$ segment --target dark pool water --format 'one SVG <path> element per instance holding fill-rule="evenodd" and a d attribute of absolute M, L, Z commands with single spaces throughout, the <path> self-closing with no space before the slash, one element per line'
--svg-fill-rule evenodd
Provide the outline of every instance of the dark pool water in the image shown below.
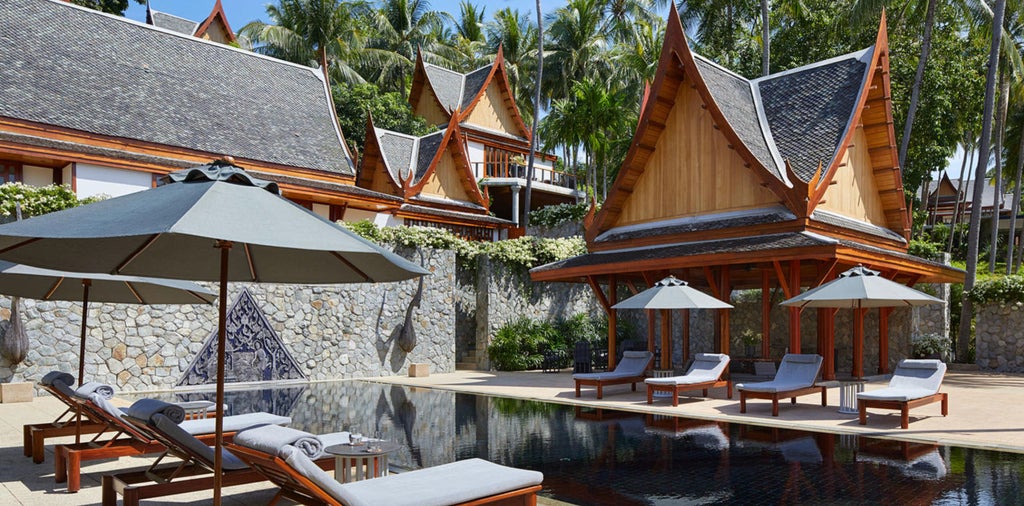
<path fill-rule="evenodd" d="M 473 457 L 544 472 L 545 477 L 542 495 L 575 504 L 658 505 L 737 504 L 798 504 L 989 505 L 1024 504 L 1024 455 L 852 436 L 817 433 L 594 409 L 364 382 L 335 382 L 255 391 L 227 392 L 231 412 L 268 411 L 293 417 L 293 427 L 318 433 L 352 429 L 369 434 L 377 431 L 404 446 L 390 460 L 397 468 L 416 469 Z M 213 393 L 177 394 L 180 400 L 210 399 Z"/>

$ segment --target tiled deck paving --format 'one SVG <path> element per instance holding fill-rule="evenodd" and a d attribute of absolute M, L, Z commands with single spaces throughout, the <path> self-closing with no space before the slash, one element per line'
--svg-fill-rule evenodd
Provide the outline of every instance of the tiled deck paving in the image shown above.
<path fill-rule="evenodd" d="M 659 413 L 802 429 L 875 435 L 1024 453 L 1024 414 L 1019 410 L 1024 404 L 1024 376 L 952 371 L 947 373 L 943 389 L 950 395 L 950 416 L 941 418 L 938 403 L 911 412 L 911 424 L 908 430 L 899 429 L 898 412 L 877 411 L 869 415 L 868 426 L 857 425 L 856 416 L 837 413 L 838 389 L 830 389 L 827 409 L 818 405 L 816 396 L 802 397 L 797 405 L 782 404 L 779 418 L 771 418 L 769 401 L 749 400 L 747 414 L 740 414 L 738 397 L 727 401 L 723 390 L 713 391 L 710 400 L 692 396 L 682 399 L 675 409 L 666 398 L 647 406 L 643 389 L 633 393 L 627 384 L 607 387 L 602 401 L 596 400 L 593 389 L 584 389 L 582 397 L 576 400 L 570 373 L 519 372 L 515 373 L 462 371 L 451 374 L 438 374 L 423 378 L 394 377 L 373 379 L 376 381 L 569 404 L 580 404 L 632 411 Z M 62 411 L 62 404 L 46 396 L 30 403 L 0 404 L 0 504 L 58 504 L 65 506 L 100 503 L 100 476 L 106 472 L 147 466 L 153 457 L 126 458 L 83 464 L 82 491 L 68 495 L 62 486 L 53 482 L 53 455 L 49 444 L 46 462 L 36 465 L 22 455 L 22 425 L 52 419 Z M 269 484 L 227 488 L 224 505 L 266 504 L 276 491 Z M 207 492 L 177 496 L 168 500 L 143 502 L 150 505 L 209 503 L 211 495 Z M 868 389 L 883 387 L 884 381 L 868 384 Z M 550 505 L 559 503 L 542 498 L 541 504 Z"/>

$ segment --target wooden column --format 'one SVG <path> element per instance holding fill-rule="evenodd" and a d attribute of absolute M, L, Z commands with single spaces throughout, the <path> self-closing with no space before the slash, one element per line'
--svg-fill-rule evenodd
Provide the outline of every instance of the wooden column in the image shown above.
<path fill-rule="evenodd" d="M 770 275 L 768 270 L 762 270 L 762 329 L 761 358 L 765 359 L 770 358 L 770 335 L 771 325 L 770 314 L 771 306 L 770 293 L 771 289 L 770 282 Z"/>
<path fill-rule="evenodd" d="M 647 348 L 653 355 L 656 345 L 655 337 L 656 331 L 656 318 L 655 311 L 651 309 L 644 310 L 647 314 L 648 325 Z"/>
<path fill-rule="evenodd" d="M 878 374 L 887 374 L 889 371 L 888 361 L 889 363 L 889 316 L 894 308 L 879 308 L 879 359 Z"/>
<path fill-rule="evenodd" d="M 690 350 L 690 309 L 681 309 L 682 331 L 682 366 L 685 367 L 689 360 Z"/>
<path fill-rule="evenodd" d="M 610 274 L 608 278 L 609 293 L 608 296 L 608 304 L 609 308 L 608 313 L 609 338 L 608 361 L 608 371 L 614 370 L 616 364 L 617 310 L 612 308 L 617 302 L 617 278 L 615 274 Z"/>
<path fill-rule="evenodd" d="M 801 354 L 800 307 L 789 307 L 789 314 L 790 340 L 789 353 Z M 793 260 L 790 262 L 789 279 L 789 287 L 794 296 L 800 293 L 801 278 L 800 275 L 800 260 Z"/>
<path fill-rule="evenodd" d="M 832 308 L 818 308 L 817 313 L 818 341 L 818 352 L 823 356 L 822 373 L 822 380 L 835 380 L 834 345 L 834 334 L 835 330 L 834 321 L 836 310 Z"/>
<path fill-rule="evenodd" d="M 853 353 L 852 376 L 855 378 L 863 378 L 863 363 L 864 317 L 866 309 L 857 308 L 853 310 Z"/>
<path fill-rule="evenodd" d="M 662 341 L 660 370 L 668 370 L 672 368 L 671 343 L 671 310 L 665 309 L 660 310 Z"/>
<path fill-rule="evenodd" d="M 730 350 L 730 309 L 719 309 L 718 311 L 721 324 L 720 339 L 720 353 L 729 354 Z M 729 266 L 722 266 L 720 273 L 719 288 L 720 294 L 719 299 L 727 303 L 729 302 L 731 291 L 729 270 Z"/>

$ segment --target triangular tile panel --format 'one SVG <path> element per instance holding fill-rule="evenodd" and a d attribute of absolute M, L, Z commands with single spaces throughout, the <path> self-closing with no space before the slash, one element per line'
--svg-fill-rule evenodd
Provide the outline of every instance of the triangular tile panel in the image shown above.
<path fill-rule="evenodd" d="M 248 290 L 244 289 L 228 310 L 226 324 L 227 339 L 226 346 L 225 383 L 306 379 L 299 366 L 274 330 Z M 186 371 L 178 386 L 215 384 L 217 367 L 216 350 L 216 330 L 207 339 L 201 350 Z"/>

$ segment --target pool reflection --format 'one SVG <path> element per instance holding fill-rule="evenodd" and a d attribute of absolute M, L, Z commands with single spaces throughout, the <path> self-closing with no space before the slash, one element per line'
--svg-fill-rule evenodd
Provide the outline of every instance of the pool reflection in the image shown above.
<path fill-rule="evenodd" d="M 499 398 L 365 382 L 347 381 L 227 394 L 230 413 L 264 410 L 293 417 L 293 427 L 316 433 L 355 429 L 362 432 L 382 431 L 383 436 L 404 446 L 390 461 L 399 467 L 413 470 L 475 456 L 512 466 L 542 471 L 545 475 L 543 495 L 574 504 L 819 504 L 823 503 L 962 504 L 1007 504 L 1020 502 L 1024 455 L 1011 454 L 853 436 L 809 432 Z M 209 398 L 213 394 L 191 393 L 179 399 Z"/>

